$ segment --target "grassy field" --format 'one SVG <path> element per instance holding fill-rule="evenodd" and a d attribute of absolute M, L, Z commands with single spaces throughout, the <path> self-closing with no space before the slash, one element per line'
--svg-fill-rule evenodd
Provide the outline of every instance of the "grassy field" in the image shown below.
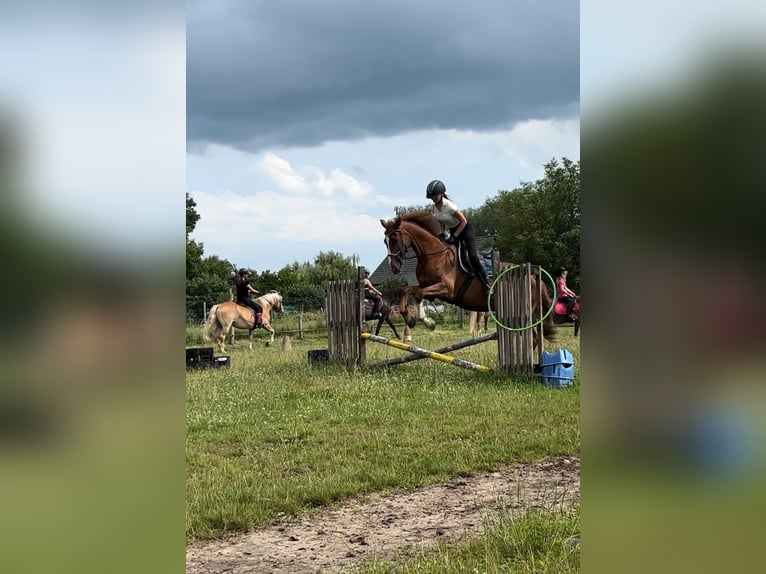
<path fill-rule="evenodd" d="M 520 574 L 565 574 L 579 572 L 580 557 L 579 542 L 580 522 L 579 515 L 559 515 L 530 511 L 525 517 L 512 519 L 509 514 L 503 514 L 491 524 L 486 525 L 482 535 L 456 544 L 439 544 L 436 549 L 423 552 L 415 556 L 404 554 L 392 560 L 376 561 L 361 566 L 353 572 L 357 574 L 450 574 L 504 572 L 514 572 Z"/>
<path fill-rule="evenodd" d="M 535 460 L 553 454 L 571 454 L 579 451 L 579 340 L 572 338 L 570 328 L 560 330 L 560 340 L 547 348 L 566 347 L 573 352 L 577 368 L 574 387 L 552 390 L 532 380 L 514 380 L 497 373 L 479 374 L 427 359 L 385 370 L 358 369 L 352 372 L 335 365 L 310 367 L 306 351 L 326 347 L 326 337 L 318 334 L 302 340 L 292 339 L 292 351 L 282 352 L 278 344 L 265 349 L 263 332 L 250 353 L 241 332 L 236 343 L 228 348 L 231 368 L 187 372 L 187 536 L 191 539 L 217 538 L 230 531 L 242 530 L 357 495 L 389 489 L 410 489 L 448 479 L 488 471 L 509 463 Z M 468 338 L 468 330 L 442 329 L 432 332 L 418 326 L 412 343 L 428 348 Z M 456 352 L 456 356 L 492 366 L 496 361 L 496 347 L 492 342 Z M 402 355 L 402 351 L 368 342 L 368 360 Z M 195 329 L 187 331 L 187 346 L 200 345 Z"/>

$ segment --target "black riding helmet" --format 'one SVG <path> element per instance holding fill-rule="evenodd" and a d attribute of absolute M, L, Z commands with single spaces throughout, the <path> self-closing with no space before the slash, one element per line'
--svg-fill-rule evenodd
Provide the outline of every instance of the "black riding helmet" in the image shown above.
<path fill-rule="evenodd" d="M 239 269 L 239 275 L 245 275 L 249 272 L 244 268 L 240 268 L 242 269 Z"/>
<path fill-rule="evenodd" d="M 439 194 L 446 194 L 446 186 L 442 181 L 438 180 L 432 180 L 428 185 L 426 191 L 426 197 L 430 199 Z"/>

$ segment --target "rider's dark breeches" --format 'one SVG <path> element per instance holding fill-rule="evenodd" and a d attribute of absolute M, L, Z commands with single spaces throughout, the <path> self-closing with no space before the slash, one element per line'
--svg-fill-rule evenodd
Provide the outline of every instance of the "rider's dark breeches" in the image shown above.
<path fill-rule="evenodd" d="M 567 315 L 572 315 L 575 303 L 575 299 L 570 296 L 561 296 L 557 299 L 565 304 L 567 309 Z"/>
<path fill-rule="evenodd" d="M 470 261 L 472 267 L 477 273 L 484 283 L 488 284 L 489 282 L 487 275 L 486 268 L 483 262 L 478 257 L 476 248 L 474 231 L 472 226 L 469 222 L 457 238 L 458 241 L 465 245 Z M 454 238 L 454 231 L 458 228 L 449 229 Z"/>
<path fill-rule="evenodd" d="M 364 298 L 372 301 L 374 306 L 373 308 L 379 310 L 382 306 L 382 297 L 368 290 L 364 290 Z"/>
<path fill-rule="evenodd" d="M 251 308 L 257 313 L 262 313 L 262 307 L 253 300 L 249 298 L 241 298 L 237 300 L 238 304 L 246 306 Z"/>

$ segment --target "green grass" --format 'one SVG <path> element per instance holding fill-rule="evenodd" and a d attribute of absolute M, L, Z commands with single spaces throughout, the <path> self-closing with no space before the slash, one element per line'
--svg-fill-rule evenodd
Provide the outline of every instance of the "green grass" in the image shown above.
<path fill-rule="evenodd" d="M 350 497 L 375 491 L 407 489 L 496 469 L 506 464 L 536 460 L 555 454 L 571 454 L 579 451 L 579 340 L 571 338 L 571 329 L 561 330 L 561 340 L 548 349 L 563 346 L 573 351 L 577 367 L 574 387 L 550 390 L 534 380 L 515 380 L 497 373 L 479 374 L 427 359 L 385 370 L 358 369 L 352 372 L 335 365 L 310 367 L 306 351 L 326 347 L 326 337 L 316 335 L 302 341 L 293 338 L 291 352 L 281 352 L 278 345 L 264 349 L 262 334 L 251 353 L 241 335 L 234 347 L 226 347 L 232 362 L 230 369 L 190 371 L 187 376 L 187 536 L 192 539 L 218 538 L 226 533 L 264 524 Z M 467 329 L 430 331 L 415 329 L 413 345 L 430 348 L 468 338 Z M 457 357 L 490 365 L 496 364 L 496 345 L 492 342 L 456 352 Z M 368 342 L 368 360 L 402 355 L 402 351 Z"/>
<path fill-rule="evenodd" d="M 454 544 L 440 543 L 437 548 L 425 551 L 414 557 L 406 554 L 390 559 L 368 563 L 354 570 L 355 574 L 435 574 L 536 573 L 563 574 L 579 572 L 580 553 L 579 534 L 579 511 L 574 514 L 548 513 L 530 511 L 521 518 L 512 518 L 509 512 L 502 513 L 492 524 L 487 524 L 482 534 L 468 540 Z"/>

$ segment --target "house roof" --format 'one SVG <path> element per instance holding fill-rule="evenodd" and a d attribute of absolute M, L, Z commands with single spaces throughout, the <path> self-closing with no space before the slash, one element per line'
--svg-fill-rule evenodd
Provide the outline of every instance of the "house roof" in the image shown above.
<path fill-rule="evenodd" d="M 370 275 L 370 280 L 374 285 L 378 285 L 395 278 L 401 278 L 407 281 L 408 286 L 418 286 L 415 270 L 416 271 L 417 260 L 415 251 L 410 247 L 405 256 L 399 275 L 394 275 L 388 261 L 388 256 L 384 257 L 380 263 Z"/>

